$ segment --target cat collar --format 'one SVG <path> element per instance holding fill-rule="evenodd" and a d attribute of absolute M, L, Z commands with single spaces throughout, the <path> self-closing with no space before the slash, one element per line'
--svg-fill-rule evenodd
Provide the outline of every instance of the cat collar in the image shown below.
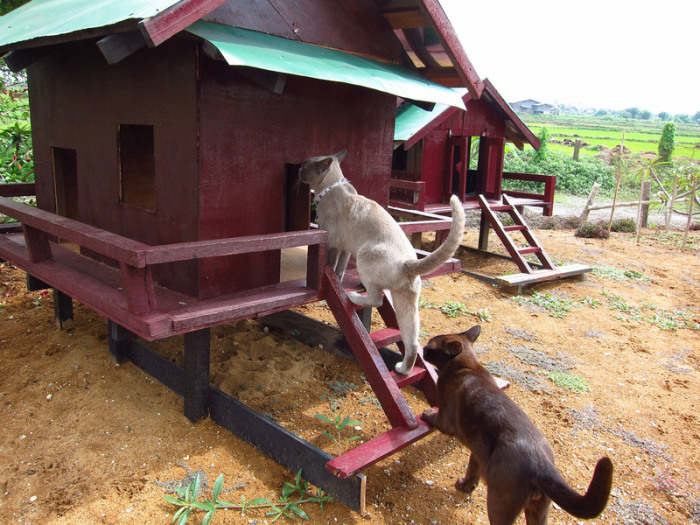
<path fill-rule="evenodd" d="M 333 189 L 338 186 L 349 182 L 346 178 L 339 180 L 327 187 L 318 194 L 314 199 L 316 203 L 317 205 L 323 197 L 329 192 Z"/>

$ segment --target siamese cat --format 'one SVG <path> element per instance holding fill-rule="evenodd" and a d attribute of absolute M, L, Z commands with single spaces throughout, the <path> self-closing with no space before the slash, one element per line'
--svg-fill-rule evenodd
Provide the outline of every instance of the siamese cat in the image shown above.
<path fill-rule="evenodd" d="M 424 359 L 438 367 L 438 410 L 431 408 L 424 412 L 423 419 L 444 433 L 458 438 L 471 452 L 465 477 L 457 479 L 456 488 L 470 494 L 482 478 L 488 487 L 487 508 L 490 525 L 511 525 L 524 509 L 527 525 L 546 525 L 550 506 L 552 500 L 567 512 L 580 519 L 591 519 L 599 515 L 606 507 L 612 485 L 613 467 L 610 458 L 604 457 L 597 462 L 587 493 L 580 495 L 569 486 L 555 467 L 553 451 L 543 436 L 527 416 L 497 385 L 490 373 L 477 361 L 472 345 L 479 335 L 481 329 L 478 325 L 460 334 L 438 336 L 430 340 L 424 349 Z"/>
<path fill-rule="evenodd" d="M 319 228 L 328 231 L 327 246 L 328 261 L 341 281 L 351 255 L 355 256 L 358 274 L 366 290 L 366 295 L 349 291 L 348 296 L 353 303 L 365 307 L 379 307 L 382 303 L 384 290 L 389 290 L 397 318 L 405 351 L 404 359 L 395 366 L 396 372 L 407 375 L 413 367 L 417 356 L 421 349 L 418 339 L 419 329 L 418 301 L 421 287 L 420 276 L 437 269 L 452 256 L 461 242 L 465 224 L 464 211 L 458 198 L 454 196 L 450 200 L 453 220 L 447 240 L 431 254 L 422 259 L 418 259 L 415 251 L 405 234 L 387 211 L 374 201 L 359 195 L 351 183 L 344 178 L 340 164 L 346 154 L 344 150 L 334 155 L 313 157 L 304 161 L 299 172 L 301 181 L 309 184 L 315 193 Z"/>

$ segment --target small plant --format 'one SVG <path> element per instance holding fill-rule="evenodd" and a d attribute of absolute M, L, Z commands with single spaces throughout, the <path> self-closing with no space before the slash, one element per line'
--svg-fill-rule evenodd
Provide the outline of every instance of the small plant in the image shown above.
<path fill-rule="evenodd" d="M 636 233 L 637 229 L 636 223 L 633 219 L 629 218 L 622 218 L 613 220 L 610 226 L 610 231 L 614 232 L 623 233 Z"/>
<path fill-rule="evenodd" d="M 492 319 L 492 315 L 489 313 L 487 308 L 483 308 L 485 309 L 480 309 L 476 311 L 470 311 L 469 313 L 477 318 L 479 321 L 484 322 L 490 322 Z"/>
<path fill-rule="evenodd" d="M 418 304 L 420 308 L 436 308 L 435 304 L 434 303 L 421 298 L 419 298 L 419 300 Z"/>
<path fill-rule="evenodd" d="M 250 510 L 267 508 L 272 509 L 265 514 L 275 522 L 282 516 L 292 519 L 297 517 L 309 521 L 309 516 L 299 506 L 306 503 L 318 503 L 323 511 L 325 503 L 332 501 L 331 497 L 327 495 L 320 489 L 312 492 L 307 482 L 301 478 L 302 469 L 297 472 L 293 482 L 287 482 L 283 487 L 281 496 L 278 502 L 274 502 L 267 498 L 257 498 L 247 502 L 242 495 L 240 505 L 219 499 L 223 486 L 223 474 L 220 474 L 215 483 L 211 498 L 206 498 L 202 501 L 198 500 L 202 482 L 198 472 L 188 486 L 175 488 L 177 497 L 164 495 L 167 502 L 179 507 L 171 521 L 180 525 L 186 525 L 191 515 L 199 511 L 205 512 L 200 525 L 209 525 L 216 511 L 221 509 L 238 510 L 244 513 Z M 297 494 L 297 499 L 292 499 Z"/>
<path fill-rule="evenodd" d="M 341 439 L 341 432 L 349 425 L 355 426 L 360 425 L 360 422 L 351 420 L 349 416 L 342 418 L 342 414 L 337 415 L 333 414 L 331 419 L 321 414 L 316 414 L 313 416 L 333 426 L 335 430 L 335 436 L 325 430 L 320 432 L 337 444 L 338 450 L 338 455 L 342 455 L 342 443 L 359 439 L 360 435 L 355 435 Z"/>
<path fill-rule="evenodd" d="M 468 313 L 466 306 L 462 303 L 452 301 L 448 301 L 439 307 L 439 308 L 443 313 L 449 317 L 455 318 Z"/>
<path fill-rule="evenodd" d="M 591 390 L 587 379 L 579 375 L 560 371 L 553 371 L 548 376 L 554 383 L 568 391 L 575 393 L 583 393 L 590 392 Z"/>
<path fill-rule="evenodd" d="M 521 296 L 514 297 L 513 300 L 519 304 L 531 304 L 539 307 L 547 311 L 550 316 L 557 318 L 564 318 L 570 312 L 574 305 L 574 301 L 564 298 L 556 297 L 550 294 L 542 294 L 536 291 L 528 298 Z"/>
<path fill-rule="evenodd" d="M 601 265 L 592 267 L 592 273 L 600 277 L 620 281 L 632 280 L 649 281 L 651 280 L 636 270 L 623 270 L 607 265 Z"/>
<path fill-rule="evenodd" d="M 575 237 L 587 238 L 591 238 L 608 239 L 610 232 L 604 225 L 600 224 L 588 223 L 584 223 L 577 228 L 575 232 Z"/>

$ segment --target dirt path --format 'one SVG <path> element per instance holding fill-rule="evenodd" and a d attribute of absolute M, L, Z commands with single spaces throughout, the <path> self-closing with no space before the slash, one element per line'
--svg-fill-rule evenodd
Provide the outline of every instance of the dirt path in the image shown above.
<path fill-rule="evenodd" d="M 464 330 L 479 322 L 483 329 L 477 345 L 482 360 L 492 371 L 512 382 L 509 394 L 528 413 L 552 444 L 562 475 L 578 490 L 585 490 L 598 457 L 609 454 L 616 467 L 613 497 L 603 516 L 591 523 L 667 524 L 700 523 L 700 480 L 698 400 L 700 389 L 700 232 L 691 233 L 691 250 L 681 253 L 675 245 L 681 235 L 645 231 L 639 246 L 631 235 L 614 234 L 606 241 L 575 238 L 570 230 L 541 230 L 536 233 L 555 261 L 590 264 L 596 268 L 585 280 L 537 286 L 535 295 L 514 296 L 465 275 L 444 276 L 424 282 L 421 315 L 424 337 Z M 115 366 L 108 358 L 106 320 L 77 304 L 75 327 L 61 332 L 54 327 L 51 296 L 26 292 L 23 273 L 5 264 L 0 265 L 0 391 L 3 427 L 0 439 L 0 523 L 47 524 L 169 524 L 176 509 L 163 498 L 167 488 L 201 468 L 210 488 L 219 474 L 224 473 L 225 500 L 276 498 L 293 475 L 207 420 L 193 425 L 183 415 L 182 399 L 132 365 Z M 388 428 L 382 412 L 356 363 L 265 330 L 257 321 L 246 321 L 212 331 L 212 378 L 216 385 L 334 455 L 338 449 L 322 432 L 332 430 L 314 415 L 351 415 L 360 424 L 347 428 L 342 436 L 367 440 Z M 454 482 L 466 466 L 468 452 L 451 438 L 435 433 L 367 470 L 368 516 L 363 517 L 334 502 L 321 511 L 317 505 L 303 505 L 312 523 L 433 524 L 486 523 L 485 488 L 479 487 L 470 500 L 454 490 Z M 243 517 L 239 511 L 217 511 L 213 524 L 260 524 L 272 521 L 262 510 L 251 510 Z M 512 263 L 464 255 L 464 266 L 492 275 L 516 270 Z M 178 340 L 161 342 L 160 351 L 177 362 L 182 358 Z M 303 313 L 331 322 L 330 313 L 322 303 L 300 309 Z M 552 523 L 581 523 L 559 509 L 552 509 Z M 417 413 L 426 407 L 419 391 L 407 394 Z M 467 245 L 475 245 L 475 231 L 466 235 Z"/>

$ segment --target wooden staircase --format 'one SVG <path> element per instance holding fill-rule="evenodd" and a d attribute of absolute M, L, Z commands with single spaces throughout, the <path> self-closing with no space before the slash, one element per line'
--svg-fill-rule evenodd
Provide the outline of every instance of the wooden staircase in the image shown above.
<path fill-rule="evenodd" d="M 518 294 L 522 292 L 522 287 L 536 283 L 568 277 L 580 276 L 592 270 L 589 266 L 578 264 L 555 267 L 553 263 L 526 223 L 523 217 L 506 194 L 502 194 L 502 203 L 489 203 L 482 193 L 479 197 L 479 205 L 483 215 L 488 221 L 503 244 L 511 257 L 522 273 L 495 278 L 497 283 L 510 287 L 518 287 Z M 519 232 L 525 239 L 527 246 L 518 246 L 511 235 L 512 232 Z M 496 212 L 506 212 L 511 218 L 514 224 L 505 226 Z M 527 260 L 525 256 L 531 254 L 536 256 L 539 261 L 539 268 L 533 267 L 534 263 Z"/>
<path fill-rule="evenodd" d="M 395 342 L 403 352 L 403 347 L 394 309 L 386 297 L 382 305 L 377 310 L 387 327 L 374 333 L 369 333 L 356 313 L 357 306 L 351 302 L 333 270 L 327 265 L 323 276 L 326 301 L 334 315 L 355 357 L 380 403 L 393 429 L 327 462 L 326 468 L 340 478 L 348 477 L 405 447 L 432 432 L 433 428 L 413 413 L 401 391 L 406 386 L 417 384 L 425 396 L 429 406 L 437 406 L 438 402 L 436 370 L 418 355 L 414 369 L 407 375 L 401 375 L 388 368 L 379 351 L 381 347 Z"/>

